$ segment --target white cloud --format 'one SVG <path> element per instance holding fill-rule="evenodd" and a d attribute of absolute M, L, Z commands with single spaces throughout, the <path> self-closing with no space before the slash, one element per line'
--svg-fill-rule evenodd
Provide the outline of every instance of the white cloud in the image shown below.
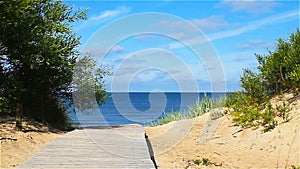
<path fill-rule="evenodd" d="M 258 14 L 271 13 L 273 12 L 275 7 L 279 5 L 279 3 L 270 0 L 266 1 L 250 0 L 235 0 L 237 1 L 229 0 L 223 0 L 223 1 L 217 4 L 216 7 L 218 7 L 222 8 L 227 7 L 231 8 L 231 10 L 232 12 L 245 11 L 249 13 Z"/>
<path fill-rule="evenodd" d="M 200 19 L 196 19 L 190 20 L 191 22 L 203 31 L 209 31 L 221 28 L 223 28 L 229 25 L 227 21 L 226 20 L 225 21 L 223 17 L 219 16 L 211 16 L 206 18 Z"/>
<path fill-rule="evenodd" d="M 122 7 L 117 7 L 117 8 L 112 10 L 108 10 L 101 12 L 101 14 L 97 16 L 92 17 L 91 20 L 102 20 L 108 18 L 114 17 L 119 15 L 125 13 L 129 12 L 131 10 L 127 7 L 121 6 Z"/>

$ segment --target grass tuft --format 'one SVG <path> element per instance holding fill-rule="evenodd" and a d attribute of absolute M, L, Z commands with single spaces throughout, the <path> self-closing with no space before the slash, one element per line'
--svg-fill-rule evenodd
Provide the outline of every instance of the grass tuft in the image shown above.
<path fill-rule="evenodd" d="M 157 126 L 169 123 L 169 122 L 192 118 L 200 116 L 208 112 L 213 108 L 222 107 L 224 104 L 224 99 L 223 98 L 217 101 L 215 101 L 210 97 L 205 94 L 203 99 L 202 100 L 198 99 L 193 106 L 190 106 L 187 112 L 188 113 L 178 112 L 164 113 L 164 115 L 156 121 L 150 123 L 150 126 Z M 215 115 L 218 117 L 218 118 L 224 115 L 222 114 L 224 113 L 219 113 Z"/>

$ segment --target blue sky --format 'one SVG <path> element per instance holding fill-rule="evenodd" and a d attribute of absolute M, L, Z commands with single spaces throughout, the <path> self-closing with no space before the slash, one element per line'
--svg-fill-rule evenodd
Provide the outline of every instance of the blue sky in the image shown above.
<path fill-rule="evenodd" d="M 241 90 L 239 81 L 243 68 L 256 69 L 257 64 L 254 53 L 267 54 L 267 50 L 274 50 L 278 38 L 287 39 L 292 32 L 299 28 L 299 1 L 293 1 L 176 1 L 168 0 L 166 1 L 66 1 L 67 4 L 82 9 L 88 9 L 88 19 L 75 24 L 75 30 L 81 37 L 82 45 L 78 48 L 84 53 L 90 53 L 97 60 L 99 65 L 105 65 L 112 68 L 113 75 L 106 79 L 106 88 L 110 91 L 228 91 Z"/>

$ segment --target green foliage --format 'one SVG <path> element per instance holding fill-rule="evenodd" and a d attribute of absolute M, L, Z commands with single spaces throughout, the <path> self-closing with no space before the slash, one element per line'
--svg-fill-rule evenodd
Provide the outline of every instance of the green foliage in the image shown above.
<path fill-rule="evenodd" d="M 107 96 L 107 94 L 104 88 L 104 82 L 103 78 L 111 74 L 109 70 L 108 69 L 100 68 L 96 67 L 96 61 L 89 55 L 87 55 L 79 60 L 76 65 L 74 69 L 73 79 L 72 83 L 73 91 L 73 96 L 76 100 L 74 104 L 76 104 L 76 107 L 81 111 L 88 113 L 90 113 L 90 112 L 86 110 L 91 110 L 92 107 L 90 107 L 92 102 L 96 99 L 97 103 L 96 105 L 97 107 L 101 104 L 103 103 Z"/>
<path fill-rule="evenodd" d="M 194 164 L 199 165 L 203 162 L 199 159 L 195 159 L 197 160 L 194 160 Z"/>
<path fill-rule="evenodd" d="M 264 56 L 257 54 L 256 55 L 259 64 L 258 68 L 259 72 L 258 74 L 249 74 L 249 76 L 244 76 L 240 79 L 242 79 L 242 86 L 247 93 L 251 95 L 252 94 L 250 89 L 255 88 L 262 88 L 256 91 L 269 96 L 274 94 L 278 94 L 281 92 L 289 89 L 298 90 L 300 83 L 300 33 L 299 28 L 296 33 L 291 33 L 289 40 L 285 41 L 282 39 L 278 39 L 277 43 L 277 47 L 275 51 L 269 51 L 268 55 Z M 249 83 L 254 83 L 248 85 L 243 82 L 243 79 Z M 260 97 L 254 97 L 257 99 Z"/>
<path fill-rule="evenodd" d="M 258 67 L 261 77 L 263 87 L 269 90 L 263 90 L 267 95 L 278 94 L 282 91 L 284 91 L 288 89 L 292 89 L 297 90 L 300 85 L 300 54 L 299 56 L 300 50 L 300 33 L 299 28 L 296 33 L 292 33 L 288 41 L 284 41 L 283 39 L 278 39 L 277 43 L 277 47 L 275 51 L 269 51 L 269 55 L 263 56 L 256 54 L 257 58 L 260 65 Z"/>
<path fill-rule="evenodd" d="M 61 102 L 58 101 L 54 102 L 49 102 L 47 106 L 44 111 L 44 114 L 41 116 L 40 114 L 36 115 L 31 114 L 33 113 L 27 112 L 32 118 L 37 119 L 37 117 L 41 118 L 42 121 L 45 121 L 50 124 L 56 128 L 61 129 L 67 129 L 71 127 L 70 124 L 70 118 L 66 113 L 66 106 L 64 106 Z M 37 113 L 40 111 L 36 111 Z M 54 112 L 56 113 L 53 113 Z"/>
<path fill-rule="evenodd" d="M 300 166 L 296 167 L 295 165 L 291 165 L 291 168 L 294 169 L 300 169 Z"/>
<path fill-rule="evenodd" d="M 0 97 L 0 115 L 6 112 L 5 109 L 5 105 L 6 99 L 4 97 Z"/>
<path fill-rule="evenodd" d="M 74 66 L 79 55 L 79 52 L 77 48 L 80 43 L 80 39 L 74 31 L 72 26 L 75 21 L 81 20 L 86 18 L 86 11 L 75 10 L 71 7 L 67 6 L 61 1 L 49 0 L 38 1 L 34 0 L 19 1 L 5 0 L 0 0 L 0 28 L 1 32 L 0 37 L 0 93 L 1 97 L 0 104 L 0 113 L 5 112 L 15 116 L 16 105 L 21 104 L 24 110 L 23 115 L 33 117 L 38 120 L 47 121 L 54 125 L 59 126 L 67 122 L 67 118 L 65 113 L 65 109 L 60 102 L 71 98 L 72 85 L 71 85 Z M 97 86 L 97 95 L 103 95 L 101 86 Z"/>
<path fill-rule="evenodd" d="M 249 106 L 247 107 L 242 107 L 240 111 L 236 111 L 232 112 L 233 117 L 234 115 L 233 121 L 238 124 L 240 124 L 244 127 L 258 126 L 259 125 L 258 121 L 260 118 L 260 109 L 257 108 L 259 107 L 253 106 Z"/>
<path fill-rule="evenodd" d="M 202 158 L 202 160 L 199 159 L 193 160 L 194 164 L 198 165 L 203 164 L 201 165 L 207 166 L 211 165 L 220 166 L 218 165 L 217 165 L 209 160 L 209 158 Z"/>
<path fill-rule="evenodd" d="M 278 113 L 278 116 L 283 118 L 284 122 L 287 122 L 292 119 L 291 118 L 289 115 L 289 112 L 290 110 L 287 106 L 285 102 L 284 101 L 282 105 L 276 105 L 276 109 Z"/>
<path fill-rule="evenodd" d="M 269 55 L 263 56 L 256 54 L 259 65 L 257 74 L 248 69 L 244 69 L 244 73 L 241 80 L 243 90 L 230 95 L 226 100 L 226 106 L 230 107 L 234 110 L 231 112 L 234 122 L 243 126 L 244 127 L 252 127 L 263 126 L 265 132 L 270 130 L 276 127 L 277 123 L 275 119 L 276 116 L 282 117 L 285 122 L 290 119 L 288 111 L 289 111 L 285 103 L 282 105 L 277 105 L 275 110 L 270 103 L 268 103 L 271 96 L 288 91 L 299 92 L 300 82 L 300 45 L 300 33 L 299 28 L 296 33 L 290 35 L 290 39 L 286 41 L 279 39 L 277 43 L 277 47 L 275 51 L 269 51 Z"/>
<path fill-rule="evenodd" d="M 260 74 L 255 73 L 248 69 L 244 69 L 244 73 L 242 77 L 241 78 L 241 86 L 246 92 L 248 98 L 251 98 L 248 100 L 254 103 L 261 103 L 267 100 L 268 98 L 268 96 L 265 91 L 267 90 L 264 88 L 262 79 Z"/>
<path fill-rule="evenodd" d="M 275 128 L 277 125 L 277 121 L 273 118 L 275 118 L 276 114 L 273 108 L 272 109 L 272 105 L 269 103 L 266 108 L 264 112 L 261 114 L 261 118 L 262 120 L 261 124 L 264 128 L 263 131 L 265 132 L 270 131 L 270 130 Z"/>
<path fill-rule="evenodd" d="M 202 158 L 202 164 L 206 166 L 208 166 L 213 164 L 215 163 L 213 163 L 207 158 Z"/>

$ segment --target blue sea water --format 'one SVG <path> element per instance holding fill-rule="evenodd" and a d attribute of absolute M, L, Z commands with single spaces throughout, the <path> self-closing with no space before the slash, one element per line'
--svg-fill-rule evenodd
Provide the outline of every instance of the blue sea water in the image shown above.
<path fill-rule="evenodd" d="M 162 117 L 166 114 L 173 112 L 179 112 L 179 111 L 183 113 L 187 112 L 190 106 L 194 105 L 197 99 L 203 99 L 205 95 L 214 99 L 214 100 L 218 100 L 226 95 L 226 93 L 187 93 L 165 92 L 135 92 L 125 93 L 119 92 L 121 93 L 109 93 L 109 96 L 103 104 L 98 107 L 100 108 L 93 109 L 92 113 L 86 114 L 79 112 L 71 112 L 70 116 L 73 122 L 78 125 L 85 126 L 96 126 L 111 125 L 128 124 L 136 123 L 144 125 L 154 122 L 158 119 Z"/>

